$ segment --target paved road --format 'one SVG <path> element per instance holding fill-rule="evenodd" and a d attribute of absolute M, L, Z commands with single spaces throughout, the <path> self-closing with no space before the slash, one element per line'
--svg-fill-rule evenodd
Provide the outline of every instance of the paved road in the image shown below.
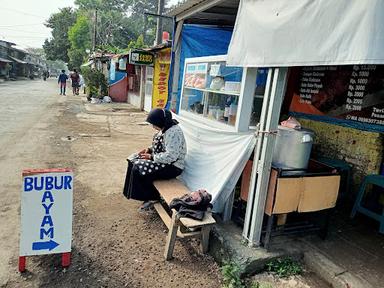
<path fill-rule="evenodd" d="M 164 261 L 165 227 L 157 215 L 152 213 L 144 215 L 136 211 L 141 202 L 126 200 L 121 194 L 126 168 L 125 157 L 149 145 L 153 134 L 153 129 L 149 126 L 139 125 L 145 120 L 145 114 L 135 112 L 93 111 L 89 112 L 85 109 L 81 98 L 77 96 L 58 96 L 55 80 L 44 81 L 25 81 L 4 83 L 0 84 L 0 133 L 0 275 L 0 287 L 9 288 L 18 287 L 53 287 L 57 288 L 78 287 L 128 287 L 132 288 L 189 287 L 220 288 L 219 269 L 211 257 L 198 253 L 198 241 L 177 242 L 175 249 L 175 261 Z M 67 269 L 63 269 L 60 264 L 60 255 L 27 257 L 27 272 L 20 275 L 17 270 L 18 265 L 19 229 L 21 182 L 21 171 L 26 168 L 58 168 L 71 166 L 75 174 L 74 190 L 73 231 L 71 266 Z"/>
<path fill-rule="evenodd" d="M 53 104 L 64 100 L 57 95 L 57 87 L 54 78 L 47 81 L 38 80 L 30 81 L 20 81 L 0 83 L 0 181 L 0 256 L 0 287 L 7 282 L 10 272 L 15 272 L 17 265 L 17 256 L 19 243 L 19 204 L 21 185 L 21 172 L 23 168 L 36 167 L 45 167 L 45 155 L 48 148 L 45 140 L 50 137 L 46 128 L 58 112 L 58 109 L 50 109 Z"/>

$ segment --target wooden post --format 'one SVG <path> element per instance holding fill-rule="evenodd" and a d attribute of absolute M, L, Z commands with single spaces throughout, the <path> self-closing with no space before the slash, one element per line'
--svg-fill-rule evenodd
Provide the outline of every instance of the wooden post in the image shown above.
<path fill-rule="evenodd" d="M 207 253 L 209 248 L 209 239 L 211 227 L 210 225 L 208 226 L 203 226 L 201 232 L 201 245 L 202 253 Z"/>
<path fill-rule="evenodd" d="M 19 259 L 19 272 L 25 272 L 26 268 L 26 256 L 20 256 Z"/>
<path fill-rule="evenodd" d="M 67 253 L 62 253 L 62 267 L 68 267 L 70 266 L 70 262 L 71 254 L 70 252 L 65 252 Z"/>
<path fill-rule="evenodd" d="M 166 260 L 168 260 L 172 259 L 172 256 L 176 239 L 178 227 L 179 226 L 178 224 L 179 220 L 177 218 L 177 212 L 174 210 L 172 210 L 172 218 L 170 227 L 168 233 L 166 241 L 165 253 L 164 254 Z"/>
<path fill-rule="evenodd" d="M 285 225 L 287 220 L 287 215 L 289 214 L 281 214 L 277 215 L 277 226 L 280 226 Z"/>

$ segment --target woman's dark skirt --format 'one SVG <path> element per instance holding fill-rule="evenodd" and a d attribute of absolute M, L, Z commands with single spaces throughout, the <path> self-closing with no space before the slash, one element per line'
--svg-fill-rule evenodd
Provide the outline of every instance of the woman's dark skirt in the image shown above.
<path fill-rule="evenodd" d="M 131 160 L 128 160 L 128 165 L 125 182 L 123 193 L 127 199 L 141 200 L 142 201 L 159 200 L 160 198 L 159 194 L 157 190 L 153 184 L 153 181 L 158 180 L 166 180 L 175 178 L 181 174 L 183 170 L 172 165 L 166 165 L 157 171 L 150 174 L 143 175 L 140 173 L 138 165 L 133 163 Z"/>

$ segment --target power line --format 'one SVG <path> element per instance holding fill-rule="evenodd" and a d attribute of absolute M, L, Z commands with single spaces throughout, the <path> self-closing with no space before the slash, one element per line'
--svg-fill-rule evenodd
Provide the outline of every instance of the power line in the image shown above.
<path fill-rule="evenodd" d="M 14 27 L 29 26 L 44 25 L 44 23 L 42 22 L 40 23 L 25 24 L 9 25 L 0 25 L 1 29 L 3 27 Z"/>
<path fill-rule="evenodd" d="M 13 35 L 10 37 L 8 38 L 41 38 L 39 39 L 44 38 L 50 38 L 46 36 L 13 36 Z"/>
<path fill-rule="evenodd" d="M 22 32 L 36 34 L 41 34 L 41 33 L 34 31 L 30 31 L 17 29 L 7 28 L 3 28 L 1 29 L 7 30 L 19 32 Z"/>
<path fill-rule="evenodd" d="M 42 15 L 38 15 L 29 13 L 25 13 L 25 12 L 14 9 L 2 7 L 1 9 L 4 10 L 6 10 L 17 13 L 29 16 L 37 17 L 41 19 L 42 17 Z"/>

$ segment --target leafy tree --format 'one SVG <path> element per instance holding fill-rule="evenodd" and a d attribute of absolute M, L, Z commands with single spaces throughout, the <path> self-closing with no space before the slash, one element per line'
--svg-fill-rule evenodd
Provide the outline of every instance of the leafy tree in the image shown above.
<path fill-rule="evenodd" d="M 68 52 L 69 60 L 69 68 L 71 69 L 75 68 L 79 68 L 84 61 L 87 55 L 86 50 L 91 47 L 91 40 L 90 25 L 88 19 L 85 15 L 79 15 L 75 23 L 69 30 L 68 35 L 68 39 L 71 45 L 71 46 Z"/>
<path fill-rule="evenodd" d="M 133 39 L 128 45 L 128 50 L 138 48 L 145 48 L 146 46 L 144 42 L 144 40 L 143 35 L 140 35 L 135 42 Z"/>
<path fill-rule="evenodd" d="M 52 39 L 46 39 L 43 46 L 46 56 L 48 60 L 61 60 L 65 62 L 69 61 L 68 55 L 68 51 L 71 45 L 68 41 L 68 31 L 71 26 L 75 23 L 76 19 L 76 13 L 70 6 L 65 8 L 59 9 L 59 12 L 52 14 L 45 24 L 45 26 L 52 29 Z"/>

